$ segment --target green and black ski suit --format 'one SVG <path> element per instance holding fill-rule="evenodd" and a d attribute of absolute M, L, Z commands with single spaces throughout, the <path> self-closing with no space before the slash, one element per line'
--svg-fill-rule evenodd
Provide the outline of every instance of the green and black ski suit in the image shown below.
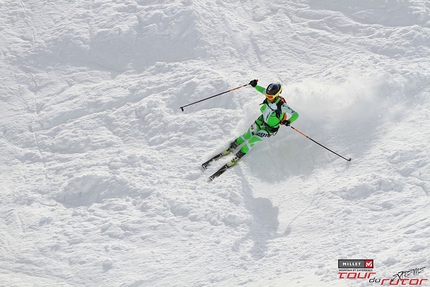
<path fill-rule="evenodd" d="M 240 150 L 243 156 L 251 150 L 256 143 L 260 142 L 269 137 L 276 134 L 281 124 L 284 124 L 287 120 L 291 123 L 297 119 L 299 115 L 288 105 L 283 97 L 279 96 L 276 101 L 272 103 L 265 99 L 260 110 L 262 113 L 255 121 L 246 132 L 235 140 L 236 145 L 243 145 Z M 256 84 L 255 89 L 259 92 L 265 95 L 266 93 L 266 89 Z M 287 113 L 291 116 L 288 118 Z"/>

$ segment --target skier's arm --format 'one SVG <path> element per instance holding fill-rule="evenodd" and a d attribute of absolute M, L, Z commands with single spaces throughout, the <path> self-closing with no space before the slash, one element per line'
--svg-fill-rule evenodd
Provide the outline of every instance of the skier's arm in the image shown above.
<path fill-rule="evenodd" d="M 256 85 L 255 88 L 257 91 L 263 94 L 265 94 L 265 88 L 258 85 Z"/>
<path fill-rule="evenodd" d="M 263 94 L 265 94 L 265 88 L 258 85 L 257 84 L 258 80 L 256 79 L 252 80 L 249 82 L 249 86 L 250 85 L 253 87 L 259 92 Z"/>
<path fill-rule="evenodd" d="M 282 112 L 285 113 L 285 117 L 283 121 L 283 122 L 287 122 L 289 124 L 294 122 L 299 116 L 299 114 L 291 108 L 288 104 L 284 103 L 282 106 Z M 291 115 L 288 119 L 287 117 L 287 113 Z"/>

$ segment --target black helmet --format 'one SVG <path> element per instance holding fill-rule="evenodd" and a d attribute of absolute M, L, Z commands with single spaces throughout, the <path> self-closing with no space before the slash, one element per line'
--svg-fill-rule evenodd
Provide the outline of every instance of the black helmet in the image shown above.
<path fill-rule="evenodd" d="M 270 83 L 266 89 L 266 94 L 272 96 L 274 96 L 279 94 L 283 91 L 282 90 L 281 84 L 277 83 Z"/>

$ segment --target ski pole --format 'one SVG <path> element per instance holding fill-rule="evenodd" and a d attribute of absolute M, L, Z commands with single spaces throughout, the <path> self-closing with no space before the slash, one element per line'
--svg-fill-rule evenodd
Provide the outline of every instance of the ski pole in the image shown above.
<path fill-rule="evenodd" d="M 233 88 L 227 91 L 217 94 L 207 98 L 205 98 L 201 100 L 188 104 L 179 108 L 183 111 L 184 111 L 184 107 L 190 106 L 203 101 L 219 96 L 229 92 L 231 92 L 238 89 L 242 88 L 250 84 L 246 84 L 235 88 Z"/>
<path fill-rule="evenodd" d="M 342 156 L 328 148 L 321 144 L 309 137 L 305 134 L 292 126 L 290 126 L 291 128 L 300 134 L 305 137 L 322 147 L 338 156 L 346 160 L 346 161 L 350 161 L 353 159 L 351 158 L 348 159 Z"/>

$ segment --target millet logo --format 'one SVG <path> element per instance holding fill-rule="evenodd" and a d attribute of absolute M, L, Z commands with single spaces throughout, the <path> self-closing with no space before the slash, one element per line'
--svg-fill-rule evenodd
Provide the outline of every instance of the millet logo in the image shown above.
<path fill-rule="evenodd" d="M 339 259 L 338 262 L 338 268 L 341 269 L 373 269 L 374 267 L 374 263 L 373 259 Z"/>

